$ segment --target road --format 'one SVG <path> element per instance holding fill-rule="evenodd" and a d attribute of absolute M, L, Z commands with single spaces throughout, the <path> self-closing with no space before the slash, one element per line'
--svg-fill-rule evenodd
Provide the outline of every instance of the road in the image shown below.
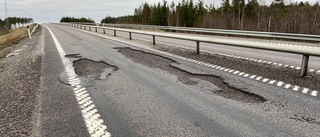
<path fill-rule="evenodd" d="M 44 24 L 42 31 L 44 41 L 43 45 L 42 74 L 40 105 L 36 136 L 98 136 L 102 135 L 109 136 L 215 136 L 250 136 L 254 137 L 261 136 L 295 136 L 299 137 L 306 136 L 320 136 L 320 105 L 319 98 L 308 96 L 289 90 L 213 69 L 199 65 L 163 54 L 152 48 L 150 44 L 137 41 L 131 41 L 106 35 L 101 37 L 78 30 L 60 25 Z"/>

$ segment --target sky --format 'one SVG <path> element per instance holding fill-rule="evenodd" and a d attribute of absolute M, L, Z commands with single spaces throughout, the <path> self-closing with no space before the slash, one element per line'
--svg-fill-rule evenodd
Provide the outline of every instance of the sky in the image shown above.
<path fill-rule="evenodd" d="M 96 21 L 96 22 L 100 22 L 104 17 L 109 16 L 115 17 L 120 16 L 127 15 L 131 15 L 134 13 L 134 9 L 140 5 L 145 2 L 150 3 L 157 3 L 163 0 L 6 0 L 7 6 L 8 16 L 11 17 L 15 16 L 18 17 L 29 17 L 33 18 L 36 23 L 59 22 L 60 18 L 64 16 L 79 17 L 88 17 Z M 5 18 L 5 9 L 4 0 L 0 0 L 0 18 L 3 19 Z M 214 3 L 216 6 L 221 4 L 222 0 L 203 0 L 205 4 L 210 4 Z M 266 4 L 270 3 L 273 0 L 259 0 Z M 301 0 L 304 1 L 308 1 L 312 4 L 320 0 Z M 173 0 L 167 0 L 169 4 Z M 182 0 L 174 0 L 176 3 Z M 296 1 L 294 0 L 284 0 L 287 1 Z"/>

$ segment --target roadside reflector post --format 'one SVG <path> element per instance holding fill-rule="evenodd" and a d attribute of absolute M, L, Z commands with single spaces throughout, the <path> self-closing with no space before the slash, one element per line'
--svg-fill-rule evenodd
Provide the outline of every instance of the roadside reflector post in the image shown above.
<path fill-rule="evenodd" d="M 301 75 L 299 76 L 304 77 L 305 77 L 307 73 L 308 68 L 309 56 L 310 55 L 303 55 L 302 63 L 301 70 Z"/>
<path fill-rule="evenodd" d="M 97 32 L 97 26 L 95 29 L 95 32 Z"/>
<path fill-rule="evenodd" d="M 30 39 L 31 39 L 31 35 L 30 30 L 28 25 L 27 27 L 29 38 Z"/>
<path fill-rule="evenodd" d="M 104 28 L 103 31 L 104 35 L 106 33 Z"/>
<path fill-rule="evenodd" d="M 114 36 L 116 36 L 116 30 L 114 30 Z"/>
<path fill-rule="evenodd" d="M 129 39 L 132 40 L 132 35 L 130 31 L 129 34 Z"/>
<path fill-rule="evenodd" d="M 200 54 L 200 42 L 198 41 L 196 41 L 197 45 L 196 43 L 196 53 L 199 54 Z"/>
<path fill-rule="evenodd" d="M 153 35 L 153 45 L 157 44 L 155 42 L 155 35 Z"/>

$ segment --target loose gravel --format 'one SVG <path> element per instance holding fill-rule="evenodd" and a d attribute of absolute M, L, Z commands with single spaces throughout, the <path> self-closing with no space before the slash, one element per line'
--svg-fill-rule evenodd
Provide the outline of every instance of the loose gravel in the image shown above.
<path fill-rule="evenodd" d="M 158 45 L 153 48 L 163 51 L 167 52 L 188 58 L 189 58 L 225 67 L 231 69 L 240 71 L 255 75 L 261 76 L 266 78 L 284 82 L 303 87 L 309 88 L 315 90 L 320 90 L 320 84 L 316 84 L 320 81 L 320 77 L 314 73 L 309 72 L 306 77 L 300 77 L 300 70 L 291 69 L 283 67 L 254 62 L 245 60 L 241 60 L 223 56 L 219 55 L 215 55 L 206 53 L 200 53 L 200 56 L 193 51 L 181 48 L 169 46 L 162 45 Z"/>
<path fill-rule="evenodd" d="M 153 54 L 137 50 L 135 50 L 128 48 L 120 48 L 119 51 L 121 53 L 135 62 L 153 68 L 157 68 L 168 72 L 168 73 L 176 75 L 179 79 L 181 81 L 186 84 L 190 85 L 194 85 L 198 84 L 198 82 L 193 80 L 195 78 L 203 80 L 210 82 L 220 88 L 220 90 L 215 91 L 213 90 L 212 92 L 217 95 L 227 98 L 239 101 L 241 101 L 249 103 L 261 103 L 266 101 L 266 99 L 258 95 L 237 88 L 232 86 L 225 82 L 225 80 L 221 77 L 209 74 L 208 75 L 191 73 L 185 70 L 172 66 L 171 64 L 176 62 L 168 58 Z"/>
<path fill-rule="evenodd" d="M 31 136 L 34 128 L 35 120 L 35 115 L 37 103 L 37 97 L 40 92 L 40 84 L 42 56 L 41 46 L 39 41 L 40 37 L 40 31 L 41 27 L 34 33 L 32 40 L 28 39 L 23 39 L 20 43 L 3 50 L 8 51 L 20 50 L 15 55 L 0 60 L 0 137 L 13 136 Z"/>

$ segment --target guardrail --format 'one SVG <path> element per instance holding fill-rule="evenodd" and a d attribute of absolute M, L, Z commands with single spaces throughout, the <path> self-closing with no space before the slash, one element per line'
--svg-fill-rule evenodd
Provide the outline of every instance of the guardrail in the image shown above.
<path fill-rule="evenodd" d="M 320 50 L 315 50 L 314 48 L 304 47 L 295 47 L 286 45 L 282 45 L 280 46 L 276 44 L 266 43 L 254 43 L 242 41 L 225 40 L 221 39 L 203 37 L 195 36 L 191 36 L 180 34 L 165 33 L 159 32 L 155 32 L 136 30 L 125 29 L 117 28 L 105 27 L 88 25 L 76 24 L 62 24 L 64 25 L 76 28 L 92 31 L 93 27 L 97 33 L 99 28 L 100 29 L 102 30 L 105 35 L 107 29 L 108 30 L 112 30 L 114 34 L 114 36 L 118 36 L 117 35 L 116 31 L 127 32 L 129 33 L 129 37 L 130 41 L 132 38 L 132 34 L 139 34 L 152 36 L 153 40 L 153 45 L 157 44 L 156 43 L 156 36 L 161 37 L 177 39 L 193 41 L 197 42 L 196 43 L 196 53 L 200 55 L 200 42 L 209 43 L 228 45 L 232 46 L 250 48 L 267 50 L 271 51 L 275 51 L 289 53 L 299 54 L 303 55 L 302 60 L 301 68 L 301 72 L 300 76 L 302 77 L 306 76 L 308 67 L 309 57 L 310 56 L 315 56 L 320 57 Z"/>
<path fill-rule="evenodd" d="M 130 28 L 134 28 L 138 29 L 145 28 L 153 29 L 158 29 L 170 31 L 177 31 L 194 32 L 199 33 L 216 34 L 225 35 L 246 36 L 253 37 L 268 38 L 286 39 L 289 40 L 297 40 L 315 42 L 320 42 L 320 35 L 299 34 L 288 33 L 268 32 L 253 31 L 233 30 L 217 29 L 201 28 L 185 27 L 165 26 L 147 25 L 127 24 L 113 24 L 87 23 L 78 23 L 76 24 L 92 25 L 105 26 L 109 27 Z"/>

